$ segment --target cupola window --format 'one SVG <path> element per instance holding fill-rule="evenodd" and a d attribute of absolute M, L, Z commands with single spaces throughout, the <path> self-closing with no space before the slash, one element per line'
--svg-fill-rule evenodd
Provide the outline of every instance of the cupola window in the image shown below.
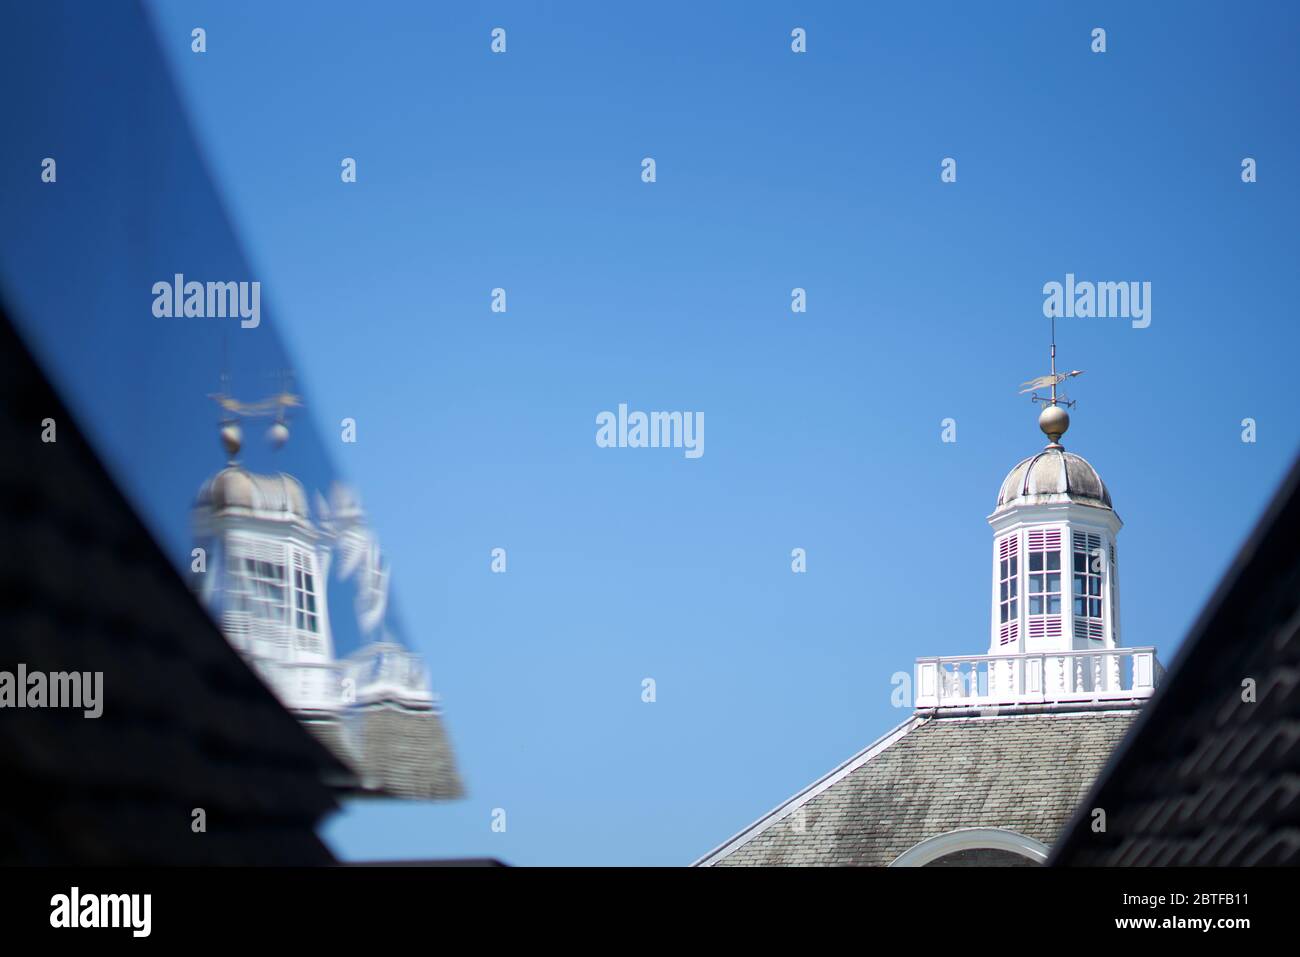
<path fill-rule="evenodd" d="M 285 590 L 285 567 L 280 563 L 260 560 L 250 557 L 232 557 L 230 572 L 231 609 L 248 612 L 253 618 L 268 621 L 283 621 L 286 601 Z"/>
<path fill-rule="evenodd" d="M 295 550 L 294 562 L 295 625 L 298 629 L 315 633 L 319 632 L 319 623 L 317 607 L 317 597 L 313 571 L 310 556 Z"/>
<path fill-rule="evenodd" d="M 1101 640 L 1104 635 L 1102 616 L 1102 579 L 1104 556 L 1100 536 L 1094 533 L 1074 531 L 1072 535 L 1073 543 L 1073 601 L 1074 631 L 1076 636 Z"/>
<path fill-rule="evenodd" d="M 1018 536 L 1010 535 L 999 542 L 999 595 L 1000 623 L 1004 625 L 1018 621 L 1018 592 L 1019 570 Z M 1011 639 L 1012 629 L 1002 628 L 1003 644 Z"/>
<path fill-rule="evenodd" d="M 1061 533 L 1059 529 L 1031 530 L 1028 534 L 1029 566 L 1028 589 L 1029 615 L 1059 614 L 1061 610 Z"/>

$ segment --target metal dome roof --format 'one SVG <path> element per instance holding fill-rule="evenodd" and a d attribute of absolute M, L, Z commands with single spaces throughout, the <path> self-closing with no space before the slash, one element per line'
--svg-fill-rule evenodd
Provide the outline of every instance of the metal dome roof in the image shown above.
<path fill-rule="evenodd" d="M 1113 509 L 1109 492 L 1096 470 L 1082 457 L 1066 451 L 1058 446 L 1051 446 L 1021 461 L 1013 468 L 1002 483 L 997 500 L 997 510 L 1018 506 L 1071 502 L 1100 508 Z"/>
<path fill-rule="evenodd" d="M 298 480 L 288 474 L 262 475 L 249 472 L 237 466 L 230 466 L 220 471 L 203 485 L 198 496 L 198 505 L 216 511 L 227 509 L 244 509 L 262 512 L 282 512 L 303 520 L 310 520 L 305 492 Z"/>

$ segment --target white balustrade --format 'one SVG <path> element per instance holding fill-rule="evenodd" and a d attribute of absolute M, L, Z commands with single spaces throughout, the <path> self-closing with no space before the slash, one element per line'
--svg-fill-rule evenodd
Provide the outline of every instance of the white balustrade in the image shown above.
<path fill-rule="evenodd" d="M 978 708 L 1008 705 L 1127 701 L 1151 696 L 1164 673 L 1153 647 L 1144 647 L 996 655 L 917 658 L 915 676 L 916 709 Z"/>

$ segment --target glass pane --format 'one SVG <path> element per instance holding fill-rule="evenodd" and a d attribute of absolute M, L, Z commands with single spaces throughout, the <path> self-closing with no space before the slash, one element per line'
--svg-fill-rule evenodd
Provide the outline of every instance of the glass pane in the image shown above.
<path fill-rule="evenodd" d="M 1000 601 L 1005 601 L 1008 597 L 1008 585 L 1005 581 L 1000 584 Z"/>
<path fill-rule="evenodd" d="M 1014 556 L 1010 560 L 1010 570 L 1013 577 L 1018 574 L 1018 557 Z"/>
<path fill-rule="evenodd" d="M 1029 600 L 1029 614 L 1041 614 L 1043 607 L 1043 600 L 1041 596 L 1031 596 Z"/>
<path fill-rule="evenodd" d="M 1061 600 L 1059 595 L 1052 595 L 1048 597 L 1048 613 L 1059 613 L 1061 609 Z"/>
<path fill-rule="evenodd" d="M 1075 616 L 1082 617 L 1086 615 L 1086 605 L 1087 599 L 1080 596 L 1074 597 L 1073 606 L 1073 613 Z"/>
<path fill-rule="evenodd" d="M 295 584 L 283 554 L 325 557 L 333 536 L 293 535 L 287 527 L 269 536 L 282 558 L 257 564 L 258 545 L 240 538 L 239 522 L 217 522 L 229 536 L 219 541 L 192 527 L 196 490 L 225 464 L 216 441 L 213 390 L 230 387 L 241 402 L 258 404 L 271 393 L 291 388 L 294 372 L 325 385 L 323 403 L 305 397 L 305 410 L 293 413 L 292 439 L 277 452 L 261 437 L 267 422 L 245 421 L 242 466 L 278 485 L 281 471 L 295 476 L 308 503 L 333 494 L 337 440 L 313 427 L 333 401 L 331 377 L 282 346 L 292 313 L 315 330 L 287 291 L 267 296 L 285 307 L 264 309 L 258 329 L 241 329 L 236 320 L 160 319 L 138 303 L 153 282 L 183 271 L 190 280 L 267 279 L 251 271 L 234 233 L 254 247 L 259 234 L 221 199 L 206 170 L 222 167 L 218 159 L 195 142 L 204 126 L 172 81 L 180 79 L 160 59 L 155 36 L 173 33 L 144 10 L 101 12 L 88 4 L 74 20 L 53 10 L 45 17 L 4 7 L 5 34 L 26 41 L 12 45 L 29 59 L 6 57 L 4 156 L 29 157 L 41 145 L 70 168 L 85 170 L 94 160 L 95 176 L 79 178 L 73 203 L 51 203 L 48 189 L 16 185 L 17 176 L 0 176 L 0 209 L 9 228 L 0 239 L 0 289 L 22 332 L 79 428 L 171 560 L 189 577 L 192 546 L 235 549 L 234 566 L 282 587 L 278 592 L 248 583 L 249 611 L 280 626 L 252 643 L 259 648 L 296 625 L 295 609 L 282 586 Z M 372 583 L 362 574 L 384 568 L 377 561 L 331 583 L 336 607 L 332 664 L 351 669 L 343 660 L 357 651 L 370 658 L 374 640 L 404 639 L 395 594 L 386 594 L 388 614 L 370 630 L 358 620 L 352 600 Z M 25 63 L 48 62 L 50 50 L 75 43 L 79 55 L 65 63 L 67 84 L 50 84 L 23 76 Z M 84 85 L 106 62 L 121 68 L 122 96 L 85 97 Z M 156 411 L 160 399 L 167 412 L 149 417 L 150 441 L 140 443 L 138 431 L 119 425 Z M 376 351 L 366 357 L 375 375 L 393 375 L 385 354 Z M 166 144 L 166 177 L 151 176 L 159 144 Z M 127 90 L 149 89 L 149 111 L 138 111 Z M 95 317 L 84 319 L 86 301 L 95 303 Z M 233 644 L 246 646 L 243 633 L 230 633 Z M 94 31 L 107 25 L 113 32 L 102 39 Z M 312 508 L 311 525 L 319 525 L 322 513 Z M 396 780 L 405 775 L 405 764 L 394 766 Z M 220 602 L 222 587 L 205 590 Z M 409 568 L 418 582 L 425 568 Z M 420 743 L 421 762 L 431 749 Z"/>
<path fill-rule="evenodd" d="M 1086 593 L 1086 585 L 1085 587 L 1086 576 L 1076 574 L 1073 578 L 1073 593 L 1077 595 L 1082 595 Z"/>
<path fill-rule="evenodd" d="M 1010 595 L 1014 597 L 1018 594 L 1018 584 L 1017 580 L 1013 578 L 1009 581 L 1010 591 Z"/>
<path fill-rule="evenodd" d="M 1000 563 L 1000 578 L 1005 579 L 1008 577 L 1008 561 L 1004 558 Z"/>
<path fill-rule="evenodd" d="M 1093 576 L 1089 580 L 1089 595 L 1098 596 L 1101 594 L 1101 582 L 1099 577 Z"/>
<path fill-rule="evenodd" d="M 1099 599 L 1090 599 L 1090 613 L 1091 617 L 1100 619 L 1101 615 L 1101 604 Z"/>
<path fill-rule="evenodd" d="M 1052 551 L 1047 553 L 1047 568 L 1050 570 L 1056 570 L 1060 569 L 1060 551 Z"/>
<path fill-rule="evenodd" d="M 1014 619 L 1018 614 L 1018 601 L 1013 599 L 1010 603 L 1010 617 Z"/>
<path fill-rule="evenodd" d="M 1044 576 L 1040 574 L 1036 575 L 1030 575 L 1029 582 L 1030 593 L 1041 593 L 1043 590 Z"/>
<path fill-rule="evenodd" d="M 1052 592 L 1059 592 L 1061 587 L 1061 577 L 1059 573 L 1047 574 L 1047 591 Z"/>
<path fill-rule="evenodd" d="M 1040 552 L 1031 552 L 1030 557 L 1030 570 L 1033 571 L 1042 570 L 1043 566 L 1043 554 Z"/>
<path fill-rule="evenodd" d="M 1002 604 L 1000 611 L 1000 621 L 1003 623 L 1007 622 L 1009 617 L 1008 610 L 1008 606 Z"/>

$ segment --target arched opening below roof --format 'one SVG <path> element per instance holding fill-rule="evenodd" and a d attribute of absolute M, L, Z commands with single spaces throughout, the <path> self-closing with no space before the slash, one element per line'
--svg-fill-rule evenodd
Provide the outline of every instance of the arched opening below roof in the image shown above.
<path fill-rule="evenodd" d="M 956 829 L 921 841 L 899 855 L 889 866 L 893 867 L 948 866 L 1031 866 L 1044 864 L 1050 849 L 1041 842 L 1009 829 L 977 827 Z"/>

